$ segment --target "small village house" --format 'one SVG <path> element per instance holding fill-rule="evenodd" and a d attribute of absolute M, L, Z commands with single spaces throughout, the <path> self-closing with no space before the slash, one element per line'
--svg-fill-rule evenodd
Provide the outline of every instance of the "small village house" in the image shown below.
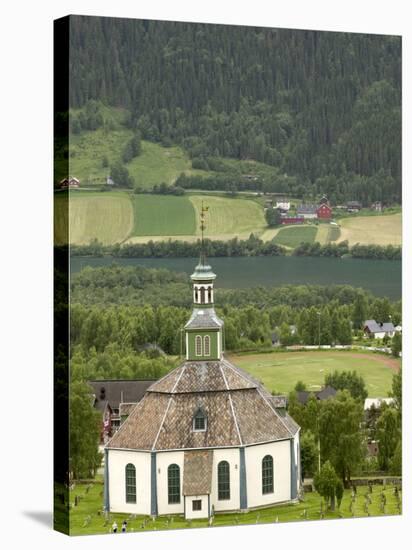
<path fill-rule="evenodd" d="M 375 338 L 382 339 L 386 336 L 392 338 L 395 333 L 395 328 L 392 322 L 379 323 L 374 320 L 365 320 L 363 330 L 365 335 L 371 338 Z"/>
<path fill-rule="evenodd" d="M 101 442 L 107 442 L 109 436 L 113 435 L 117 431 L 136 403 L 141 400 L 146 390 L 155 380 L 106 380 L 93 380 L 88 382 L 92 388 L 94 396 L 94 407 L 98 410 L 102 412 L 102 425 Z"/>
<path fill-rule="evenodd" d="M 335 397 L 337 392 L 332 386 L 326 386 L 321 389 L 313 391 L 313 390 L 307 391 L 309 390 L 302 390 L 296 392 L 298 402 L 304 405 L 307 403 L 311 395 L 314 395 L 317 400 L 320 401 Z"/>
<path fill-rule="evenodd" d="M 358 201 L 348 201 L 346 205 L 346 210 L 353 213 L 358 212 L 362 209 L 362 206 L 360 202 Z"/>
<path fill-rule="evenodd" d="M 61 189 L 76 188 L 80 187 L 80 181 L 79 179 L 75 177 L 70 176 L 65 178 L 60 181 L 60 187 Z"/>
<path fill-rule="evenodd" d="M 317 217 L 317 209 L 318 209 L 317 205 L 311 204 L 299 204 L 296 210 L 297 216 L 298 218 L 311 219 L 316 219 Z"/>

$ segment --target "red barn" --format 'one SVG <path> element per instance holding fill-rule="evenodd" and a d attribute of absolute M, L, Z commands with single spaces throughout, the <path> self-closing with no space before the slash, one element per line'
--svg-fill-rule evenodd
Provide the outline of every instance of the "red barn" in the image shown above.
<path fill-rule="evenodd" d="M 332 215 L 332 208 L 327 204 L 324 203 L 319 205 L 316 212 L 317 212 L 317 218 L 320 219 L 331 219 Z"/>

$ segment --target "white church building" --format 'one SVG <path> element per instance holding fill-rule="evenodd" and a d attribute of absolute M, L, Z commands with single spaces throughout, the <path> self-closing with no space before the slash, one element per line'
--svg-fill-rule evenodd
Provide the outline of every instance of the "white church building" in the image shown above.
<path fill-rule="evenodd" d="M 285 411 L 285 398 L 272 396 L 260 383 L 224 358 L 224 323 L 217 315 L 214 308 L 213 284 L 215 276 L 203 255 L 191 278 L 193 285 L 193 312 L 185 327 L 186 359 L 181 365 L 150 386 L 142 399 L 105 447 L 105 509 L 111 512 L 156 515 L 182 514 L 187 518 L 208 518 L 216 512 L 241 511 L 297 500 L 300 489 L 301 480 L 299 435 L 300 428 Z"/>

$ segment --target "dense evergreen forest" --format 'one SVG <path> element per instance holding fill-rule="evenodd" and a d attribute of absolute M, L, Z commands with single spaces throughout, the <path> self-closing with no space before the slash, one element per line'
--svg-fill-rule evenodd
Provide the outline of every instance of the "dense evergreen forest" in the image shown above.
<path fill-rule="evenodd" d="M 271 190 L 300 195 L 326 193 L 334 200 L 384 201 L 389 204 L 401 201 L 401 38 L 390 36 L 277 29 L 73 16 L 71 20 L 70 66 L 71 108 L 80 109 L 97 100 L 109 105 L 124 107 L 131 113 L 128 124 L 144 138 L 164 145 L 181 144 L 190 155 L 195 166 L 207 167 L 208 159 L 222 157 L 257 160 L 278 168 L 281 177 Z M 73 132 L 90 126 L 89 121 L 74 111 L 71 122 Z M 103 123 L 97 119 L 91 125 Z"/>

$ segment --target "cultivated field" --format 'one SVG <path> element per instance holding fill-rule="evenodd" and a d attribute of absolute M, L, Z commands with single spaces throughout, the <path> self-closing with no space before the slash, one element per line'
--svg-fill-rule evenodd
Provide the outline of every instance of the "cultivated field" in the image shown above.
<path fill-rule="evenodd" d="M 132 231 L 133 225 L 133 208 L 128 194 L 119 192 L 94 193 L 78 191 L 70 193 L 69 212 L 69 224 L 70 244 L 87 244 L 95 238 L 104 244 L 112 244 L 124 241 Z M 57 231 L 61 231 L 67 212 L 67 194 L 55 195 L 55 217 L 61 220 L 57 225 Z M 61 244 L 63 240 L 59 233 L 56 240 Z"/>
<path fill-rule="evenodd" d="M 325 374 L 332 371 L 355 370 L 363 376 L 370 397 L 386 397 L 391 388 L 393 374 L 400 367 L 400 360 L 379 354 L 368 352 L 342 351 L 297 351 L 293 352 L 279 352 L 255 354 L 231 355 L 230 360 L 236 365 L 245 370 L 263 383 L 268 390 L 286 394 L 293 389 L 297 381 L 302 380 L 310 391 L 320 389 L 324 382 Z"/>
<path fill-rule="evenodd" d="M 401 245 L 402 235 L 402 213 L 374 216 L 356 216 L 349 218 L 344 218 L 340 220 L 341 230 L 339 241 L 348 240 L 350 245 L 358 244 L 395 245 Z"/>
<path fill-rule="evenodd" d="M 263 209 L 255 201 L 247 199 L 209 196 L 191 195 L 190 199 L 197 217 L 196 230 L 197 235 L 200 235 L 200 220 L 199 218 L 202 202 L 210 208 L 206 215 L 207 237 L 218 239 L 229 239 L 237 236 L 240 239 L 247 239 L 253 231 L 256 234 L 261 233 L 266 226 Z"/>
<path fill-rule="evenodd" d="M 102 512 L 103 504 L 103 485 L 101 481 L 101 476 L 97 476 L 97 481 L 90 484 L 77 484 L 74 490 L 70 490 L 70 535 L 100 534 L 111 533 L 111 526 L 115 520 L 120 528 L 124 519 L 128 525 L 127 529 L 128 533 L 155 530 L 178 529 L 202 527 L 208 527 L 208 520 L 204 519 L 187 521 L 182 515 L 162 516 L 153 519 L 147 516 L 116 513 L 112 513 L 106 518 Z M 244 513 L 234 513 L 216 514 L 213 519 L 212 527 L 252 524 L 263 524 L 280 522 L 320 520 L 321 504 L 321 499 L 317 493 L 305 493 L 304 501 L 294 504 L 284 504 Z M 394 486 L 388 484 L 385 488 L 381 485 L 374 485 L 371 494 L 367 487 L 359 487 L 351 512 L 351 491 L 345 489 L 340 509 L 336 508 L 334 512 L 326 511 L 323 504 L 324 520 L 357 517 L 375 516 L 396 515 L 402 513 L 402 499 L 398 501 L 394 493 Z M 381 494 L 383 490 L 386 498 L 385 511 L 381 507 Z M 365 508 L 365 496 L 367 492 L 371 501 L 367 512 Z M 77 506 L 74 506 L 76 496 L 80 498 Z"/>
<path fill-rule="evenodd" d="M 318 230 L 317 226 L 296 226 L 284 227 L 278 232 L 274 238 L 274 243 L 285 246 L 290 248 L 294 248 L 303 242 L 314 243 Z"/>
<path fill-rule="evenodd" d="M 138 195 L 133 196 L 134 214 L 134 225 L 133 236 L 170 236 L 193 235 L 196 230 L 196 218 L 194 209 L 190 200 L 185 196 Z"/>

